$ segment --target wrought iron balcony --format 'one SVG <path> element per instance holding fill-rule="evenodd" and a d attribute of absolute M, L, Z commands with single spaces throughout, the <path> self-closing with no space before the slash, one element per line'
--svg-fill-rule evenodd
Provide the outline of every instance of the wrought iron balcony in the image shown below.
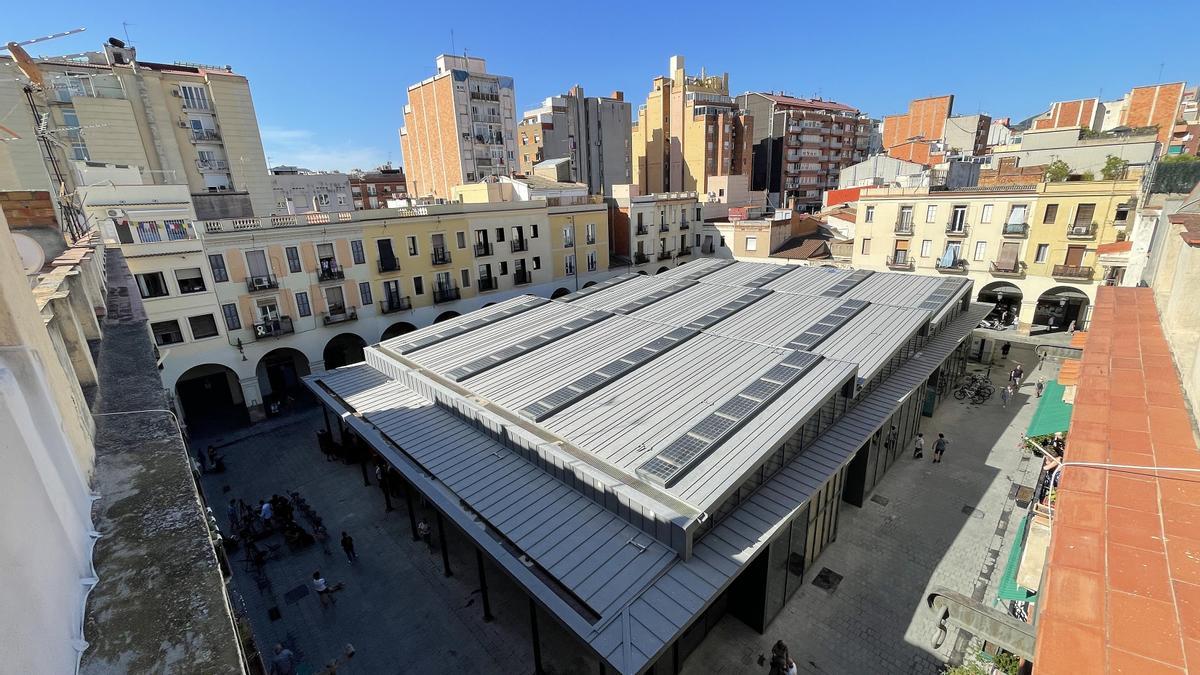
<path fill-rule="evenodd" d="M 205 159 L 197 159 L 196 162 L 198 168 L 202 171 L 224 171 L 229 169 L 228 160 Z"/>
<path fill-rule="evenodd" d="M 680 223 L 679 228 L 681 230 L 686 230 L 690 229 L 690 224 L 688 221 L 684 220 Z"/>
<path fill-rule="evenodd" d="M 349 321 L 358 320 L 357 312 L 355 307 L 351 307 L 347 310 L 346 308 L 334 306 L 327 312 L 323 313 L 322 317 L 324 325 L 329 325 Z"/>
<path fill-rule="evenodd" d="M 1025 276 L 1025 262 L 1017 261 L 1002 263 L 994 261 L 990 263 L 990 271 L 993 276 L 1004 277 L 1020 278 Z"/>
<path fill-rule="evenodd" d="M 657 255 L 657 261 L 664 261 L 671 260 L 672 256 L 672 251 L 659 251 Z"/>
<path fill-rule="evenodd" d="M 638 225 L 636 230 L 636 234 L 640 236 L 640 235 L 644 235 L 648 234 L 648 230 L 647 226 L 643 225 Z"/>
<path fill-rule="evenodd" d="M 897 254 L 897 255 L 887 257 L 886 263 L 889 268 L 895 270 L 901 270 L 912 271 L 914 268 L 913 260 L 907 254 L 901 255 Z"/>
<path fill-rule="evenodd" d="M 247 277 L 246 281 L 248 291 L 252 292 L 278 289 L 278 281 L 275 275 L 271 274 L 266 275 L 252 275 Z"/>
<path fill-rule="evenodd" d="M 459 287 L 452 285 L 436 286 L 433 294 L 435 303 L 440 303 L 458 300 L 461 298 Z"/>
<path fill-rule="evenodd" d="M 476 257 L 481 257 L 493 255 L 494 251 L 493 246 L 490 242 L 485 241 L 474 244 L 474 253 Z"/>
<path fill-rule="evenodd" d="M 479 278 L 477 281 L 478 290 L 482 292 L 496 290 L 498 287 L 498 281 L 496 277 L 492 276 L 485 276 Z"/>
<path fill-rule="evenodd" d="M 666 233 L 670 231 L 670 229 L 669 225 L 665 223 L 661 223 L 660 226 L 660 233 Z"/>
<path fill-rule="evenodd" d="M 410 296 L 396 296 L 394 297 L 387 297 L 379 301 L 380 312 L 384 314 L 410 310 L 412 308 Z"/>
<path fill-rule="evenodd" d="M 595 245 L 596 243 L 596 238 L 594 235 L 590 235 L 586 237 L 585 242 L 586 245 Z"/>
<path fill-rule="evenodd" d="M 437 265 L 449 264 L 451 261 L 451 257 L 450 253 L 446 248 L 440 247 L 434 247 L 431 253 L 432 264 Z"/>
<path fill-rule="evenodd" d="M 1086 223 L 1075 223 L 1068 226 L 1066 235 L 1068 239 L 1091 239 L 1095 237 L 1098 225 L 1094 222 Z"/>
<path fill-rule="evenodd" d="M 680 257 L 691 255 L 692 250 L 692 246 L 682 246 L 677 250 L 677 255 Z"/>
<path fill-rule="evenodd" d="M 1005 223 L 1002 232 L 1002 236 L 1006 237 L 1021 238 L 1027 236 L 1029 227 L 1027 223 Z"/>
<path fill-rule="evenodd" d="M 292 322 L 289 316 L 280 316 L 273 319 L 265 319 L 253 325 L 255 339 L 262 339 L 270 337 L 278 337 L 295 332 Z"/>
<path fill-rule="evenodd" d="M 322 260 L 318 272 L 318 280 L 324 282 L 324 281 L 343 280 L 345 277 L 344 270 L 335 262 Z"/>
<path fill-rule="evenodd" d="M 389 258 L 380 258 L 378 262 L 378 268 L 380 273 L 395 272 L 400 271 L 400 265 L 398 259 L 394 257 Z"/>
<path fill-rule="evenodd" d="M 196 141 L 216 141 L 221 140 L 221 136 L 219 132 L 214 129 L 193 129 L 191 131 L 191 140 Z"/>
<path fill-rule="evenodd" d="M 519 270 L 514 273 L 514 284 L 519 285 L 523 285 L 531 283 L 532 279 L 530 271 L 525 270 Z"/>
<path fill-rule="evenodd" d="M 946 264 L 939 260 L 936 264 L 937 271 L 949 274 L 959 274 L 967 272 L 967 263 L 965 259 L 956 259 L 953 262 Z"/>
<path fill-rule="evenodd" d="M 645 253 L 639 252 L 634 253 L 634 260 L 635 264 L 644 264 L 649 262 L 649 257 Z"/>
<path fill-rule="evenodd" d="M 513 253 L 523 252 L 528 250 L 528 243 L 526 239 L 522 238 L 520 239 L 514 239 L 510 240 L 510 248 Z"/>
<path fill-rule="evenodd" d="M 893 230 L 895 234 L 903 236 L 911 236 L 913 233 L 913 223 L 911 222 L 897 221 Z"/>
<path fill-rule="evenodd" d="M 1052 277 L 1063 278 L 1091 280 L 1094 274 L 1094 268 L 1089 266 L 1061 265 L 1054 265 L 1052 272 Z"/>
<path fill-rule="evenodd" d="M 970 226 L 964 222 L 958 223 L 951 222 L 947 224 L 946 231 L 946 237 L 968 237 Z"/>

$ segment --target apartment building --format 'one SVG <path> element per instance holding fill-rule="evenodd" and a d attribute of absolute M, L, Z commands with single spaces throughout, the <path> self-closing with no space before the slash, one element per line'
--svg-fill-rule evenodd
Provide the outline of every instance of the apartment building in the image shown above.
<path fill-rule="evenodd" d="M 686 75 L 683 56 L 672 56 L 669 63 L 670 75 L 656 77 L 646 102 L 639 107 L 636 122 L 632 129 L 632 183 L 639 187 L 641 194 L 692 192 L 709 193 L 708 177 L 736 174 L 749 174 L 754 126 L 752 117 L 739 109 L 729 94 L 728 73 L 710 76 L 702 69 L 698 76 Z"/>
<path fill-rule="evenodd" d="M 703 233 L 702 209 L 695 192 L 641 194 L 636 185 L 616 186 L 614 197 L 610 199 L 611 219 L 610 234 L 614 265 L 626 265 L 640 274 L 662 273 L 697 256 L 713 253 L 716 245 L 712 234 Z"/>
<path fill-rule="evenodd" d="M 630 183 L 632 179 L 631 160 L 631 105 L 624 100 L 622 92 L 616 91 L 609 97 L 586 97 L 581 87 L 575 85 L 564 95 L 546 98 L 541 107 L 525 112 L 517 130 L 520 170 L 525 175 L 534 175 L 534 165 L 545 160 L 565 158 L 570 160 L 569 180 L 587 185 L 591 194 L 612 195 L 612 185 Z"/>
<path fill-rule="evenodd" d="M 393 167 L 390 163 L 379 167 L 373 171 L 354 171 L 349 176 L 350 191 L 354 210 L 388 208 L 388 200 L 406 199 L 408 195 L 406 178 L 402 167 Z"/>
<path fill-rule="evenodd" d="M 53 144 L 58 164 L 66 168 L 72 160 L 132 166 L 144 174 L 145 184 L 187 184 L 199 218 L 267 216 L 276 208 L 248 80 L 225 66 L 139 61 L 135 49 L 112 39 L 101 50 L 70 58 L 35 59 L 43 84 L 34 96 L 37 117 L 46 121 L 48 131 L 58 142 Z M 28 79 L 14 59 L 0 57 L 0 107 L 9 112 L 5 124 L 15 137 L 0 143 L 0 189 L 34 189 L 59 194 L 35 135 L 37 123 L 22 90 Z M 62 177 L 68 194 L 76 188 L 68 171 Z"/>
<path fill-rule="evenodd" d="M 349 176 L 336 172 L 323 172 L 311 171 L 292 166 L 278 166 L 271 169 L 271 177 L 275 203 L 275 214 L 285 215 L 313 212 L 338 212 L 354 210 L 352 203 Z"/>
<path fill-rule="evenodd" d="M 998 145 L 991 148 L 991 167 L 997 167 L 1015 158 L 1019 167 L 1047 165 L 1057 160 L 1065 162 L 1074 173 L 1090 172 L 1099 176 L 1109 156 L 1118 157 L 1134 171 L 1146 171 L 1165 148 L 1158 140 L 1158 132 L 1152 128 L 1125 128 L 1101 132 L 1087 132 L 1077 127 L 1026 130 L 1007 145 Z"/>
<path fill-rule="evenodd" d="M 407 192 L 416 197 L 449 198 L 453 186 L 476 181 L 488 176 L 510 175 L 519 169 L 516 140 L 515 94 L 513 78 L 488 73 L 484 58 L 442 54 L 436 58 L 436 75 L 408 88 L 408 100 L 403 110 L 404 125 L 399 131 L 407 183 Z"/>
<path fill-rule="evenodd" d="M 1055 331 L 1086 327 L 1097 286 L 1104 284 L 1107 271 L 1101 264 L 1099 246 L 1125 239 L 1133 223 L 1139 185 L 1138 180 L 1053 182 L 946 190 L 884 187 L 863 189 L 857 206 L 856 241 L 852 259 L 855 266 L 936 275 L 962 275 L 974 280 L 980 301 L 998 303 L 997 317 L 1007 309 L 1009 318 L 1022 331 Z"/>
<path fill-rule="evenodd" d="M 756 120 L 752 130 L 752 190 L 766 190 L 771 205 L 783 208 L 793 208 L 804 211 L 815 211 L 821 208 L 823 191 L 837 187 L 841 170 L 864 159 L 870 146 L 872 129 L 871 120 L 857 109 L 845 104 L 817 99 L 804 99 L 769 93 L 745 93 L 736 98 L 737 107 Z"/>
<path fill-rule="evenodd" d="M 1072 128 L 1082 128 L 1095 132 L 1108 131 L 1120 128 L 1156 128 L 1156 140 L 1163 145 L 1167 145 L 1173 128 L 1180 119 L 1186 91 L 1186 82 L 1176 82 L 1135 87 L 1118 99 L 1102 102 L 1096 97 L 1067 101 L 1053 102 L 1049 110 L 1033 120 L 1031 129 L 1038 130 Z"/>
<path fill-rule="evenodd" d="M 770 262 L 782 264 L 791 264 L 809 261 L 832 261 L 831 243 L 832 239 L 823 219 L 815 215 L 787 209 L 776 210 L 770 207 L 732 208 L 725 219 L 705 222 L 706 229 L 711 227 L 719 233 L 718 251 L 727 251 L 735 260 L 747 262 Z"/>
<path fill-rule="evenodd" d="M 912 100 L 906 113 L 884 116 L 882 128 L 882 144 L 887 154 L 894 158 L 926 165 L 939 163 L 945 154 L 940 142 L 944 135 L 946 120 L 951 116 L 953 104 L 953 94 Z"/>

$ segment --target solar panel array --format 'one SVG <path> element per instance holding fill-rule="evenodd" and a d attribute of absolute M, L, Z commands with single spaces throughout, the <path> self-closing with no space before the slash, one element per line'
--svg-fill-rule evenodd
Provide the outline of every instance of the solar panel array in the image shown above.
<path fill-rule="evenodd" d="M 696 285 L 696 281 L 688 279 L 677 281 L 656 291 L 623 304 L 613 309 L 612 312 L 620 314 L 629 314 L 690 287 Z"/>
<path fill-rule="evenodd" d="M 935 312 L 947 303 L 961 288 L 966 282 L 965 280 L 956 278 L 950 278 L 942 280 L 940 285 L 918 306 L 921 309 Z"/>
<path fill-rule="evenodd" d="M 446 375 L 455 382 L 459 382 L 511 360 L 613 316 L 607 312 L 593 311 L 561 325 L 555 326 L 519 342 L 450 370 Z"/>
<path fill-rule="evenodd" d="M 748 286 L 754 288 L 760 288 L 771 282 L 776 280 L 795 270 L 799 266 L 777 266 L 768 272 L 743 283 L 742 285 Z"/>
<path fill-rule="evenodd" d="M 566 295 L 558 299 L 563 302 L 571 302 L 601 291 L 605 290 L 623 282 L 643 276 L 635 273 L 627 273 L 609 279 Z"/>
<path fill-rule="evenodd" d="M 463 334 L 551 302 L 547 299 L 531 296 L 511 306 L 465 322 L 453 325 L 435 333 L 429 334 L 391 348 L 401 354 L 407 354 Z"/>
<path fill-rule="evenodd" d="M 870 277 L 875 272 L 868 270 L 860 270 L 855 271 L 824 291 L 821 295 L 828 297 L 840 297 L 850 290 Z"/>
<path fill-rule="evenodd" d="M 670 350 L 699 333 L 696 329 L 677 328 L 662 336 L 655 339 L 601 367 L 546 395 L 539 400 L 521 409 L 520 414 L 535 421 L 540 422 L 561 410 Z"/>
<path fill-rule="evenodd" d="M 870 304 L 862 300 L 851 299 L 846 300 L 815 324 L 806 330 L 786 345 L 788 348 L 806 351 L 811 351 Z"/>
<path fill-rule="evenodd" d="M 679 275 L 674 278 L 693 280 L 693 281 L 724 268 L 734 264 L 737 261 L 730 259 L 715 260 L 710 264 L 702 266 L 697 266 L 697 269 L 691 270 L 687 274 Z"/>
<path fill-rule="evenodd" d="M 725 402 L 714 412 L 701 419 L 682 435 L 676 438 L 654 456 L 641 464 L 635 471 L 641 478 L 664 487 L 671 487 L 718 446 L 764 408 L 780 394 L 801 378 L 823 358 L 818 355 L 798 351 L 790 353 L 786 358 Z"/>
<path fill-rule="evenodd" d="M 736 312 L 772 293 L 772 291 L 764 289 L 755 289 L 732 300 L 700 317 L 685 326 L 690 329 L 702 330 L 712 326 Z"/>

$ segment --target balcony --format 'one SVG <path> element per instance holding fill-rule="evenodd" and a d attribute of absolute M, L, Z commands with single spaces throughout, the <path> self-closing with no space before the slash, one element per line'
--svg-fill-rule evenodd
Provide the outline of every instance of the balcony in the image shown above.
<path fill-rule="evenodd" d="M 402 311 L 412 310 L 411 300 L 409 296 L 396 296 L 394 297 L 389 297 L 379 301 L 380 313 L 387 314 Z"/>
<path fill-rule="evenodd" d="M 667 261 L 672 259 L 672 251 L 659 251 L 657 255 L 657 261 Z"/>
<path fill-rule="evenodd" d="M 645 264 L 649 262 L 649 257 L 645 253 L 641 252 L 636 252 L 634 255 L 634 260 L 635 264 Z"/>
<path fill-rule="evenodd" d="M 477 280 L 477 285 L 480 292 L 497 290 L 498 286 L 498 281 L 496 277 L 492 276 L 487 276 L 481 277 Z"/>
<path fill-rule="evenodd" d="M 451 256 L 448 250 L 442 247 L 434 247 L 431 253 L 432 264 L 439 265 L 449 264 L 451 261 Z"/>
<path fill-rule="evenodd" d="M 441 303 L 459 300 L 461 296 L 459 288 L 451 284 L 443 286 L 439 285 L 434 288 L 433 295 L 435 303 Z"/>
<path fill-rule="evenodd" d="M 1012 278 L 1023 278 L 1025 275 L 1025 263 L 1020 261 L 1002 262 L 994 261 L 990 263 L 990 273 L 994 276 Z"/>
<path fill-rule="evenodd" d="M 397 258 L 393 257 L 389 258 L 380 258 L 378 261 L 378 268 L 380 273 L 397 272 L 401 269 Z"/>
<path fill-rule="evenodd" d="M 500 115 L 481 113 L 472 113 L 472 120 L 475 122 L 489 124 L 501 124 L 502 119 Z"/>
<path fill-rule="evenodd" d="M 254 335 L 255 339 L 262 339 L 272 337 L 280 337 L 294 332 L 292 321 L 289 316 L 282 316 L 272 319 L 266 319 L 253 325 Z"/>
<path fill-rule="evenodd" d="M 347 312 L 347 308 L 336 306 L 332 306 L 329 311 L 322 314 L 323 324 L 328 325 L 350 321 L 357 320 L 357 312 L 355 307 L 350 307 Z"/>
<path fill-rule="evenodd" d="M 1097 225 L 1094 221 L 1087 223 L 1075 223 L 1068 226 L 1066 235 L 1068 239 L 1094 239 L 1097 231 Z"/>
<path fill-rule="evenodd" d="M 203 159 L 197 159 L 196 162 L 198 169 L 202 171 L 227 171 L 229 167 L 227 160 Z"/>
<path fill-rule="evenodd" d="M 1052 276 L 1056 278 L 1087 280 L 1089 281 L 1093 279 L 1094 272 L 1094 268 L 1089 266 L 1063 265 L 1053 265 Z"/>
<path fill-rule="evenodd" d="M 1002 237 L 1019 238 L 1027 237 L 1029 227 L 1027 223 L 1005 223 L 1002 230 Z"/>
<path fill-rule="evenodd" d="M 911 236 L 913 233 L 913 224 L 910 220 L 909 222 L 900 221 L 895 223 L 894 232 L 896 235 L 905 236 Z"/>
<path fill-rule="evenodd" d="M 493 246 L 490 242 L 485 241 L 474 244 L 474 255 L 477 257 L 483 257 L 493 255 L 494 251 Z"/>
<path fill-rule="evenodd" d="M 912 271 L 914 268 L 913 260 L 906 254 L 899 254 L 887 257 L 886 262 L 887 267 L 894 270 L 903 271 Z"/>
<path fill-rule="evenodd" d="M 587 239 L 584 240 L 583 243 L 589 246 L 596 246 L 596 235 L 592 234 L 593 235 L 588 235 Z"/>
<path fill-rule="evenodd" d="M 477 91 L 470 91 L 470 98 L 474 100 L 479 100 L 499 102 L 500 98 L 499 94 Z"/>
<path fill-rule="evenodd" d="M 946 231 L 946 236 L 952 238 L 964 238 L 968 236 L 970 228 L 970 226 L 965 223 L 954 223 L 952 222 L 947 224 Z"/>
<path fill-rule="evenodd" d="M 191 131 L 191 139 L 193 142 L 198 141 L 217 141 L 221 140 L 221 136 L 219 132 L 214 129 L 197 129 L 193 128 Z"/>
<path fill-rule="evenodd" d="M 320 282 L 342 280 L 345 278 L 344 270 L 335 262 L 331 260 L 321 260 L 319 264 L 318 274 L 318 278 Z"/>
<path fill-rule="evenodd" d="M 681 230 L 686 230 L 690 229 L 690 225 L 688 221 L 685 220 L 680 223 L 679 228 Z"/>
<path fill-rule="evenodd" d="M 248 292 L 254 292 L 278 289 L 278 281 L 274 274 L 269 274 L 265 275 L 249 275 L 246 280 Z"/>
<path fill-rule="evenodd" d="M 181 107 L 186 110 L 211 111 L 212 107 L 207 99 L 197 99 L 188 97 L 184 97 L 181 102 Z"/>
<path fill-rule="evenodd" d="M 564 240 L 564 248 L 570 249 L 575 247 L 575 242 L 573 238 L 568 238 Z"/>
<path fill-rule="evenodd" d="M 661 223 L 660 226 L 660 233 L 667 233 L 671 230 L 669 225 L 665 223 Z"/>
<path fill-rule="evenodd" d="M 688 256 L 691 255 L 692 250 L 692 246 L 684 246 L 679 248 L 677 253 L 678 257 Z"/>
<path fill-rule="evenodd" d="M 636 235 L 640 236 L 648 234 L 648 230 L 647 226 L 643 225 L 637 225 L 636 231 Z"/>
<path fill-rule="evenodd" d="M 525 285 L 532 282 L 532 277 L 530 272 L 526 270 L 518 270 L 514 272 L 514 285 Z"/>
<path fill-rule="evenodd" d="M 940 259 L 935 266 L 938 272 L 949 274 L 964 274 L 967 270 L 967 263 L 965 259 L 957 259 L 950 263 L 943 263 Z"/>
<path fill-rule="evenodd" d="M 512 239 L 510 242 L 510 248 L 513 253 L 528 251 L 528 241 L 522 238 L 520 239 Z"/>

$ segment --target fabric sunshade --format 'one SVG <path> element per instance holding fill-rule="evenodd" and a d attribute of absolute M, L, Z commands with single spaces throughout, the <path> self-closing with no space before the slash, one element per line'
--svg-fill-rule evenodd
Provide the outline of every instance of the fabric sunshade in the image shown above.
<path fill-rule="evenodd" d="M 1073 406 L 1063 402 L 1064 386 L 1054 379 L 1046 382 L 1042 397 L 1038 401 L 1038 405 L 1027 431 L 1027 436 L 1031 437 L 1042 436 L 1059 432 L 1066 432 L 1069 428 Z"/>

